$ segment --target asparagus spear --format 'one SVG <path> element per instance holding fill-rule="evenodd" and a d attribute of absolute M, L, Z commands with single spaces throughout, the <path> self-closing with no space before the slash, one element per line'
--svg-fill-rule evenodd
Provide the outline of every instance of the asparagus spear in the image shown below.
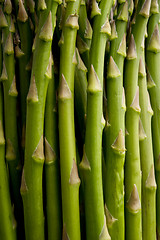
<path fill-rule="evenodd" d="M 30 85 L 29 91 L 27 97 L 27 109 L 26 132 L 25 157 L 24 167 L 23 171 L 21 187 L 21 193 L 23 200 L 24 209 L 25 225 L 25 231 L 26 239 L 33 239 L 31 240 L 40 239 L 44 239 L 44 223 L 43 208 L 42 185 L 42 175 L 44 159 L 43 146 L 43 135 L 44 115 L 46 95 L 48 84 L 51 77 L 51 62 L 49 59 L 54 28 L 55 26 L 55 21 L 58 2 L 49 0 L 44 1 L 45 7 L 41 6 L 38 29 L 37 30 L 37 38 L 33 57 L 33 61 Z M 42 0 L 38 2 L 41 4 Z"/>
<path fill-rule="evenodd" d="M 62 39 L 60 47 L 60 75 L 59 98 L 59 131 L 60 153 L 61 180 L 62 198 L 63 224 L 63 239 L 78 240 L 80 239 L 80 228 L 79 205 L 79 190 L 80 180 L 78 174 L 76 160 L 75 134 L 74 123 L 74 82 L 75 54 L 75 48 L 76 36 L 78 27 L 78 16 L 80 4 L 79 0 L 74 1 L 67 1 L 67 5 L 66 7 L 62 30 Z"/>
<path fill-rule="evenodd" d="M 160 198 L 160 187 L 159 183 L 160 179 L 160 169 L 159 165 L 160 147 L 160 136 L 159 131 L 160 123 L 159 116 L 160 112 L 159 111 L 160 97 L 159 93 L 160 89 L 159 74 L 160 49 L 160 44 L 159 25 L 158 27 L 159 19 L 159 8 L 158 6 L 157 13 L 151 15 L 148 25 L 148 37 L 146 41 L 146 55 L 147 73 L 148 87 L 151 100 L 151 104 L 154 114 L 152 120 L 152 133 L 153 147 L 154 157 L 155 169 L 157 186 L 156 203 L 156 212 L 157 230 L 158 238 L 160 238 L 160 204 L 159 206 Z"/>
<path fill-rule="evenodd" d="M 124 2 L 118 6 L 118 12 L 116 22 L 112 21 L 112 28 L 111 43 L 110 58 L 108 68 L 107 80 L 106 84 L 107 100 L 107 110 L 108 116 L 105 134 L 106 149 L 104 153 L 105 153 L 106 170 L 105 187 L 105 194 L 106 210 L 107 222 L 111 239 L 124 239 L 125 228 L 124 227 L 124 174 L 123 167 L 124 169 L 125 151 L 125 143 L 124 139 L 125 133 L 125 96 L 123 86 L 123 71 L 124 59 L 126 55 L 126 32 L 128 17 L 128 2 Z"/>
<path fill-rule="evenodd" d="M 139 100 L 138 75 L 140 52 L 141 44 L 144 36 L 150 10 L 150 0 L 144 1 L 139 1 L 136 13 L 135 23 L 132 27 L 130 41 L 127 54 L 127 58 L 125 66 L 124 80 L 126 96 L 126 104 L 127 108 L 126 115 L 126 128 L 129 134 L 126 137 L 126 145 L 127 153 L 126 151 L 125 174 L 125 186 L 126 216 L 126 239 L 133 240 L 137 240 L 142 239 L 141 213 L 141 172 L 140 165 L 139 142 L 139 115 L 140 111 Z"/>
<path fill-rule="evenodd" d="M 155 179 L 154 168 L 153 151 L 152 147 L 151 124 L 151 118 L 153 114 L 150 104 L 150 100 L 147 89 L 146 74 L 145 68 L 144 53 L 143 49 L 140 59 L 139 66 L 139 78 L 138 82 L 139 86 L 139 100 L 141 109 L 140 120 L 139 130 L 140 150 L 141 168 L 142 172 L 142 238 L 146 240 L 152 239 L 156 240 L 156 184 Z"/>
<path fill-rule="evenodd" d="M 102 110 L 102 104 L 103 100 L 102 95 L 103 91 L 103 77 L 104 61 L 105 47 L 107 38 L 110 33 L 110 27 L 108 18 L 110 11 L 112 1 L 108 1 L 102 0 L 99 6 L 94 0 L 92 4 L 92 8 L 91 17 L 94 17 L 92 42 L 90 52 L 90 66 L 87 92 L 87 115 L 86 130 L 84 152 L 83 158 L 80 166 L 83 171 L 84 181 L 85 209 L 86 221 L 86 239 L 110 239 L 107 228 L 106 224 L 106 220 L 104 212 L 103 192 L 102 185 L 102 156 L 101 152 L 102 146 L 102 133 L 104 125 L 104 120 Z"/>

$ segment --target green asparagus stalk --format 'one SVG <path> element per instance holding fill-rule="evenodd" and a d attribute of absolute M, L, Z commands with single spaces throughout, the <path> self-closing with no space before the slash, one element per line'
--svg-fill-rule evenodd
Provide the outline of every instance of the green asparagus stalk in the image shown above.
<path fill-rule="evenodd" d="M 150 105 L 150 100 L 147 89 L 146 75 L 145 66 L 144 55 L 144 51 L 142 51 L 139 64 L 139 74 L 138 72 L 139 77 L 138 81 L 139 87 L 139 100 L 141 109 L 139 129 L 140 151 L 141 166 L 142 174 L 142 239 L 149 240 L 151 239 L 156 240 L 156 186 L 154 170 L 153 150 L 152 146 L 151 123 L 151 118 L 153 114 L 152 109 Z"/>
<path fill-rule="evenodd" d="M 124 235 L 125 231 L 124 224 L 124 174 L 123 167 L 124 169 L 125 151 L 125 112 L 126 108 L 125 103 L 125 96 L 123 86 L 123 71 L 124 59 L 126 55 L 126 32 L 128 17 L 128 2 L 124 2 L 118 6 L 118 13 L 117 17 L 116 22 L 112 21 L 112 28 L 110 58 L 108 68 L 107 80 L 106 84 L 107 100 L 107 109 L 108 117 L 105 132 L 105 140 L 106 144 L 105 157 L 106 167 L 105 190 L 106 214 L 108 227 L 110 235 L 113 240 L 119 239 L 124 240 Z"/>
<path fill-rule="evenodd" d="M 44 115 L 46 95 L 48 84 L 51 77 L 51 71 L 52 65 L 49 59 L 51 48 L 52 39 L 55 26 L 56 13 L 58 4 L 58 2 L 49 0 L 45 1 L 39 1 L 40 9 L 41 9 L 40 14 L 39 23 L 37 31 L 37 38 L 33 57 L 33 61 L 30 85 L 29 90 L 27 97 L 27 109 L 26 132 L 25 157 L 24 167 L 22 177 L 21 189 L 21 193 L 23 200 L 24 210 L 25 226 L 25 230 L 26 240 L 31 240 L 44 239 L 44 223 L 43 208 L 42 185 L 42 175 L 44 159 L 43 144 L 43 135 Z M 45 6 L 44 8 L 43 3 Z"/>
<path fill-rule="evenodd" d="M 48 240 L 54 239 L 57 240 L 61 239 L 62 229 L 61 207 L 60 184 L 60 177 L 59 160 L 58 133 L 57 113 L 56 98 L 56 90 L 54 74 L 53 70 L 54 70 L 52 66 L 52 77 L 49 82 L 46 101 L 45 116 L 45 173 L 46 195 L 46 204 L 47 220 Z"/>
<path fill-rule="evenodd" d="M 23 222 L 23 214 L 22 201 L 20 193 L 20 181 L 21 177 L 20 156 L 19 143 L 18 139 L 17 122 L 17 97 L 18 93 L 16 88 L 15 67 L 14 53 L 13 42 L 13 36 L 14 28 L 13 28 L 11 15 L 12 9 L 12 5 L 9 4 L 9 8 L 6 8 L 4 2 L 4 6 L 5 16 L 3 13 L 1 8 L 0 11 L 3 15 L 3 20 L 5 21 L 6 25 L 2 30 L 3 41 L 2 45 L 3 49 L 3 67 L 1 77 L 0 77 L 3 82 L 4 96 L 4 104 L 5 126 L 6 150 L 6 159 L 8 164 L 9 170 L 11 187 L 11 191 L 13 196 L 13 200 L 15 212 L 15 217 L 18 224 L 18 234 L 20 238 L 23 238 L 24 231 Z"/>
<path fill-rule="evenodd" d="M 76 56 L 75 51 L 75 46 L 77 30 L 79 28 L 78 23 L 78 16 L 80 4 L 79 0 L 73 1 L 67 1 L 67 5 L 66 7 L 62 30 L 62 39 L 60 47 L 60 75 L 59 98 L 59 123 L 60 155 L 61 177 L 62 200 L 63 220 L 63 239 L 80 240 L 80 228 L 79 205 L 79 190 L 80 180 L 78 174 L 76 160 L 75 132 L 74 125 L 74 78 L 75 60 Z"/>
<path fill-rule="evenodd" d="M 155 169 L 157 186 L 156 203 L 156 214 L 157 228 L 158 240 L 160 237 L 160 204 L 159 206 L 160 198 L 160 183 L 159 185 L 160 177 L 160 161 L 159 163 L 160 155 L 160 133 L 159 135 L 160 121 L 159 119 L 160 115 L 159 107 L 160 101 L 160 97 L 159 93 L 160 89 L 159 72 L 160 52 L 160 45 L 159 24 L 159 9 L 157 6 L 157 13 L 151 15 L 148 25 L 148 37 L 146 41 L 146 57 L 147 71 L 147 75 L 148 87 L 151 100 L 151 104 L 154 114 L 152 118 L 152 133 L 153 147 L 154 157 Z"/>
<path fill-rule="evenodd" d="M 13 214 L 9 189 L 9 181 L 7 173 L 7 169 L 5 161 L 5 143 L 3 125 L 3 97 L 2 86 L 0 82 L 0 167 L 1 171 L 0 176 L 0 211 L 1 215 L 0 220 L 0 233 L 1 239 L 16 240 L 16 224 Z M 1 43 L 0 45 L 0 72 L 1 74 L 2 66 L 2 52 Z M 0 43 L 1 41 L 1 31 L 0 33 Z"/>
<path fill-rule="evenodd" d="M 126 127 L 128 134 L 126 137 L 126 145 L 127 153 L 126 151 L 125 174 L 125 185 L 126 217 L 126 232 L 126 239 L 135 240 L 143 239 L 142 238 L 141 213 L 141 173 L 140 164 L 139 141 L 139 115 L 141 110 L 139 104 L 138 74 L 140 53 L 141 45 L 143 40 L 148 19 L 150 10 L 150 0 L 146 0 L 145 2 L 141 1 L 138 2 L 138 5 L 135 19 L 135 23 L 132 27 L 130 41 L 127 54 L 127 58 L 125 66 L 124 80 L 126 96 L 126 104 L 127 108 L 126 115 Z"/>
<path fill-rule="evenodd" d="M 102 156 L 101 152 L 102 146 L 102 133 L 104 125 L 104 120 L 102 111 L 103 95 L 103 81 L 104 59 L 106 41 L 111 32 L 109 21 L 109 15 L 112 3 L 112 1 L 108 1 L 102 0 L 99 6 L 96 1 L 93 1 L 92 8 L 91 17 L 94 17 L 92 42 L 90 52 L 90 66 L 87 92 L 87 111 L 86 132 L 85 139 L 84 154 L 80 166 L 83 172 L 84 184 L 85 205 L 86 225 L 86 239 L 110 239 L 110 238 L 106 224 L 106 220 L 104 212 L 103 192 L 102 181 Z"/>

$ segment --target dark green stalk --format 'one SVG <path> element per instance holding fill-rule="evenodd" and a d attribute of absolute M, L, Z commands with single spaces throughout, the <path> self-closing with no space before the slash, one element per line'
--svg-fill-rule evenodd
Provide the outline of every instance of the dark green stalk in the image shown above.
<path fill-rule="evenodd" d="M 151 102 L 152 107 L 154 114 L 152 118 L 152 132 L 153 148 L 154 156 L 155 170 L 157 186 L 156 203 L 156 209 L 157 227 L 158 239 L 160 239 L 160 187 L 160 183 L 159 185 L 160 179 L 160 134 L 159 130 L 160 126 L 160 113 L 159 109 L 160 101 L 160 80 L 159 82 L 160 76 L 159 72 L 160 52 L 160 45 L 159 22 L 159 8 L 157 14 L 155 14 L 151 15 L 148 25 L 148 37 L 146 43 L 146 53 L 147 73 L 149 93 L 150 94 Z"/>
<path fill-rule="evenodd" d="M 54 72 L 53 72 L 48 87 L 46 102 L 45 115 L 45 173 L 46 195 L 46 202 L 47 220 L 48 240 L 52 240 L 53 239 L 58 240 L 62 238 L 61 233 L 62 235 L 62 226 L 61 207 L 60 184 L 60 180 L 59 157 L 58 134 L 57 112 L 56 93 L 56 87 L 55 83 Z M 52 69 L 53 70 L 53 66 Z"/>
<path fill-rule="evenodd" d="M 104 59 L 106 41 L 111 32 L 109 21 L 108 17 L 109 17 L 112 1 L 102 0 L 99 7 L 97 3 L 93 1 L 91 17 L 94 17 L 92 42 L 90 52 L 90 69 L 89 73 L 87 101 L 87 114 L 86 129 L 85 142 L 84 153 L 82 161 L 80 164 L 80 166 L 83 172 L 84 182 L 85 207 L 86 223 L 86 239 L 90 240 L 91 239 L 110 239 L 107 228 L 106 224 L 106 220 L 104 212 L 103 192 L 102 181 L 102 156 L 101 152 L 102 146 L 102 133 L 104 125 L 104 120 L 102 111 L 103 95 L 103 81 Z"/>
<path fill-rule="evenodd" d="M 126 97 L 126 104 L 127 108 L 126 115 L 126 127 L 128 134 L 126 137 L 126 149 L 125 176 L 125 190 L 126 212 L 126 232 L 126 239 L 133 240 L 142 240 L 141 211 L 141 173 L 140 164 L 139 141 L 139 115 L 141 110 L 139 104 L 138 74 L 140 53 L 141 45 L 143 40 L 148 19 L 150 10 L 150 0 L 146 0 L 145 2 L 139 0 L 136 14 L 135 23 L 136 24 L 132 25 L 130 41 L 127 54 L 127 58 L 125 66 L 124 80 Z"/>
<path fill-rule="evenodd" d="M 110 235 L 112 240 L 120 239 L 124 240 L 125 233 L 124 214 L 124 173 L 125 147 L 125 112 L 126 108 L 125 103 L 125 95 L 123 87 L 123 73 L 124 59 L 126 55 L 126 32 L 128 17 L 128 1 L 118 6 L 118 15 L 115 23 L 113 20 L 112 24 L 112 28 L 110 58 L 108 68 L 107 80 L 106 84 L 107 94 L 107 122 L 105 130 L 105 140 L 106 144 L 104 153 L 105 153 L 106 170 L 105 187 L 105 194 L 106 210 L 107 222 Z"/>
<path fill-rule="evenodd" d="M 60 150 L 61 181 L 62 197 L 63 223 L 63 239 L 80 240 L 80 228 L 79 205 L 79 190 L 80 180 L 78 174 L 76 160 L 75 132 L 74 125 L 74 79 L 75 57 L 76 59 L 75 50 L 75 46 L 77 30 L 79 28 L 78 23 L 78 18 L 80 2 L 79 0 L 73 1 L 67 1 L 66 11 L 63 23 L 62 32 L 62 40 L 60 47 L 60 77 L 59 100 L 59 128 Z"/>
<path fill-rule="evenodd" d="M 24 210 L 25 226 L 25 230 L 26 240 L 39 240 L 44 239 L 44 223 L 43 208 L 42 185 L 42 175 L 44 159 L 43 144 L 43 133 L 44 117 L 46 94 L 49 81 L 51 77 L 51 70 L 52 66 L 51 61 L 51 57 L 49 61 L 49 59 L 53 34 L 55 25 L 55 21 L 58 2 L 49 0 L 46 0 L 46 7 L 43 11 L 43 6 L 41 6 L 41 10 L 40 14 L 39 23 L 37 31 L 37 40 L 35 45 L 35 49 L 33 57 L 33 61 L 30 85 L 29 91 L 27 97 L 27 109 L 26 132 L 25 157 L 24 168 L 22 178 L 21 189 L 21 193 L 23 200 Z"/>
<path fill-rule="evenodd" d="M 141 55 L 139 66 L 139 98 L 141 110 L 139 130 L 140 150 L 141 167 L 142 173 L 142 239 L 149 240 L 151 239 L 156 240 L 156 186 L 154 169 L 153 150 L 152 146 L 151 123 L 151 118 L 153 114 L 150 104 L 150 100 L 149 95 L 147 89 L 146 74 L 145 69 L 144 50 Z"/>

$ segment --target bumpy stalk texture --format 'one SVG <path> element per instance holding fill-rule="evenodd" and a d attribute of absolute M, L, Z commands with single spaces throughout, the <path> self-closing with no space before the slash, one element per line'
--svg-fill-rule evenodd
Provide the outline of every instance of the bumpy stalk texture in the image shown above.
<path fill-rule="evenodd" d="M 139 1 L 136 13 L 135 22 L 132 26 L 129 47 L 128 46 L 127 58 L 125 66 L 124 80 L 126 97 L 126 104 L 127 108 L 126 113 L 126 129 L 128 133 L 126 137 L 126 149 L 125 176 L 125 212 L 126 222 L 125 226 L 126 230 L 126 239 L 133 240 L 142 240 L 141 211 L 141 173 L 140 164 L 139 141 L 139 115 L 141 110 L 139 104 L 138 74 L 140 53 L 141 44 L 144 37 L 146 27 L 149 15 L 151 1 L 149 0 L 144 1 Z"/>
<path fill-rule="evenodd" d="M 45 2 L 46 8 L 43 10 L 40 4 L 40 12 L 39 23 L 37 31 L 37 39 L 35 45 L 35 49 L 34 53 L 31 77 L 29 91 L 27 97 L 27 110 L 26 133 L 25 155 L 25 159 L 21 187 L 21 193 L 23 200 L 24 209 L 25 227 L 25 231 L 26 239 L 38 240 L 44 239 L 44 220 L 43 209 L 42 186 L 42 175 L 44 159 L 43 142 L 43 133 L 44 117 L 46 94 L 49 81 L 51 77 L 51 69 L 52 67 L 50 55 L 52 39 L 55 26 L 55 18 L 58 5 L 58 2 L 49 0 Z M 39 5 L 41 2 L 39 0 Z"/>

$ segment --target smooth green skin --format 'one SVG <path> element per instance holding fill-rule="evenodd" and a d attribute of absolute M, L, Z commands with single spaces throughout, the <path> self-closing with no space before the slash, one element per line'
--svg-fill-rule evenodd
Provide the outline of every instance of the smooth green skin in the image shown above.
<path fill-rule="evenodd" d="M 129 134 L 126 138 L 126 147 L 127 151 L 126 151 L 125 174 L 125 197 L 126 205 L 131 193 L 133 188 L 133 185 L 136 184 L 140 200 L 141 200 L 141 175 L 140 164 L 139 141 L 139 113 L 130 108 L 130 106 L 134 98 L 137 89 L 138 83 L 138 72 L 139 66 L 140 48 L 143 38 L 148 19 L 138 14 L 138 11 L 136 17 L 136 22 L 133 26 L 132 33 L 134 35 L 134 39 L 136 44 L 137 58 L 133 60 L 126 60 L 125 67 L 124 77 L 124 81 L 126 97 L 126 104 L 127 108 L 126 115 L 126 128 Z M 125 226 L 126 240 L 141 240 L 142 238 L 141 214 L 141 210 L 134 214 L 132 213 L 126 208 L 125 214 L 126 218 L 126 222 Z M 139 1 L 138 9 L 141 9 L 143 2 Z"/>
<path fill-rule="evenodd" d="M 122 108 L 123 83 L 123 73 L 124 57 L 116 52 L 118 49 L 124 34 L 126 32 L 127 22 L 116 20 L 116 27 L 118 38 L 112 41 L 111 42 L 111 47 L 110 54 L 113 58 L 117 65 L 121 73 L 121 76 L 116 78 L 108 78 L 106 82 L 107 96 L 107 109 L 109 122 L 110 126 L 106 128 L 105 132 L 106 150 L 104 153 L 106 165 L 105 184 L 105 200 L 108 210 L 115 219 L 119 219 L 112 226 L 109 230 L 110 235 L 113 240 L 119 239 L 124 240 L 124 231 L 125 233 L 124 224 L 124 166 L 125 154 L 120 154 L 118 155 L 114 153 L 111 147 L 118 135 L 121 128 L 125 137 L 125 109 Z"/>
<path fill-rule="evenodd" d="M 13 199 L 15 210 L 15 217 L 18 224 L 17 226 L 18 228 L 18 234 L 20 238 L 23 238 L 23 210 L 22 201 L 20 193 L 21 174 L 20 159 L 19 141 L 18 139 L 17 118 L 17 97 L 9 95 L 9 90 L 13 80 L 15 73 L 15 65 L 14 54 L 8 55 L 4 53 L 3 54 L 3 58 L 5 63 L 6 69 L 8 76 L 8 80 L 3 82 L 4 98 L 4 110 L 5 128 L 5 132 L 6 144 L 9 138 L 12 143 L 16 157 L 14 160 L 12 160 L 6 159 L 8 163 L 10 178 L 11 191 L 13 195 Z M 4 50 L 4 45 L 9 33 L 9 31 L 8 27 L 2 30 L 4 39 L 3 45 L 2 46 Z M 10 16 L 5 15 L 8 23 L 9 26 L 10 24 Z"/>
<path fill-rule="evenodd" d="M 39 101 L 35 103 L 33 102 L 27 102 L 27 109 L 26 132 L 25 157 L 24 168 L 24 176 L 26 184 L 28 190 L 24 192 L 20 191 L 23 199 L 24 212 L 25 224 L 25 230 L 26 240 L 44 240 L 44 227 L 43 204 L 42 177 L 43 167 L 44 160 L 35 161 L 32 156 L 43 134 L 44 116 L 46 95 L 49 79 L 45 75 L 46 70 L 49 62 L 49 58 L 51 49 L 51 41 L 46 42 L 38 38 L 37 40 L 36 47 L 33 58 L 32 73 L 31 77 L 35 74 L 35 79 L 37 88 L 38 96 Z M 54 21 L 56 14 L 58 3 L 49 0 L 46 1 L 47 9 L 41 12 L 39 22 L 38 33 L 39 35 L 40 30 L 47 18 L 50 10 L 51 10 L 52 14 L 52 23 Z"/>
<path fill-rule="evenodd" d="M 16 230 L 13 226 L 13 215 L 11 203 L 9 188 L 9 183 L 7 174 L 7 170 L 5 160 L 5 141 L 4 144 L 0 144 L 0 166 L 1 171 L 0 176 L 0 211 L 1 215 L 0 220 L 0 235 L 2 240 L 4 239 L 12 240 L 16 240 Z M 0 120 L 3 125 L 3 99 L 2 86 L 0 82 Z M 2 49 L 0 44 L 0 73 L 2 69 Z M 1 31 L 0 33 L 0 42 L 1 40 Z"/>
<path fill-rule="evenodd" d="M 62 226 L 61 205 L 60 182 L 60 176 L 59 157 L 58 134 L 57 112 L 56 99 L 56 93 L 54 73 L 53 72 L 52 80 L 51 78 L 48 87 L 46 102 L 45 115 L 45 136 L 47 140 L 51 146 L 53 150 L 56 155 L 54 160 L 49 162 L 46 159 L 45 164 L 45 174 L 46 194 L 46 204 L 47 218 L 48 240 L 52 240 L 53 239 L 58 240 L 62 238 Z"/>
<path fill-rule="evenodd" d="M 85 203 L 86 225 L 86 239 L 91 240 L 89 239 L 98 240 L 104 225 L 104 204 L 103 199 L 102 176 L 102 156 L 101 152 L 102 146 L 102 133 L 103 127 L 101 122 L 102 116 L 102 98 L 103 92 L 92 93 L 88 92 L 87 99 L 87 120 L 86 125 L 85 146 L 85 150 L 87 158 L 90 164 L 91 170 L 84 173 L 84 185 Z M 93 33 L 91 46 L 90 53 L 90 64 L 92 64 L 98 77 L 100 81 L 101 87 L 103 90 L 103 77 L 104 61 L 105 47 L 107 38 L 107 34 L 100 33 L 101 27 L 106 20 L 107 16 L 110 12 L 112 1 L 102 0 L 100 4 L 101 11 L 101 15 L 94 17 L 93 29 Z"/>
<path fill-rule="evenodd" d="M 146 51 L 146 63 L 149 71 L 156 85 L 156 86 L 153 87 L 149 89 L 151 104 L 154 114 L 152 118 L 152 133 L 153 149 L 155 166 L 155 170 L 157 186 L 156 201 L 156 210 L 157 214 L 156 215 L 157 227 L 157 231 L 160 236 L 160 203 L 159 205 L 160 199 L 160 183 L 159 185 L 160 179 L 160 169 L 158 165 L 157 164 L 160 152 L 160 134 L 159 130 L 160 124 L 160 113 L 159 109 L 160 99 L 160 93 L 159 95 L 160 89 L 160 82 L 159 80 L 160 76 L 159 71 L 160 53 L 155 53 L 148 51 Z M 159 22 L 159 14 L 156 14 L 151 16 L 148 24 L 148 37 L 146 41 L 146 48 L 147 50 L 148 43 L 152 33 L 155 29 L 155 25 Z"/>
<path fill-rule="evenodd" d="M 62 202 L 63 220 L 63 226 L 65 226 L 68 236 L 70 240 L 80 240 L 80 227 L 79 204 L 79 184 L 73 185 L 69 184 L 70 175 L 74 159 L 76 161 L 75 135 L 74 122 L 74 69 L 75 67 L 73 63 L 72 63 L 75 50 L 75 46 L 77 30 L 65 26 L 65 23 L 62 29 L 64 37 L 64 44 L 61 45 L 60 52 L 60 81 L 63 74 L 71 91 L 72 97 L 68 99 L 63 100 L 59 98 L 58 106 L 59 108 L 59 133 L 60 155 L 61 181 Z M 67 4 L 64 23 L 69 15 L 79 12 L 80 1 L 76 0 L 75 2 L 68 2 Z"/>
<path fill-rule="evenodd" d="M 142 238 L 146 240 L 150 240 L 151 239 L 156 240 L 156 188 L 149 188 L 151 189 L 146 188 L 146 181 L 150 172 L 151 168 L 154 164 L 153 153 L 152 141 L 151 124 L 151 120 L 152 114 L 147 111 L 148 109 L 148 105 L 147 86 L 146 77 L 139 77 L 138 83 L 139 85 L 139 89 L 141 113 L 140 115 L 143 127 L 146 134 L 147 138 L 141 141 L 140 142 L 140 158 L 141 162 L 142 178 Z M 142 56 L 144 60 L 144 52 L 142 52 Z"/>

